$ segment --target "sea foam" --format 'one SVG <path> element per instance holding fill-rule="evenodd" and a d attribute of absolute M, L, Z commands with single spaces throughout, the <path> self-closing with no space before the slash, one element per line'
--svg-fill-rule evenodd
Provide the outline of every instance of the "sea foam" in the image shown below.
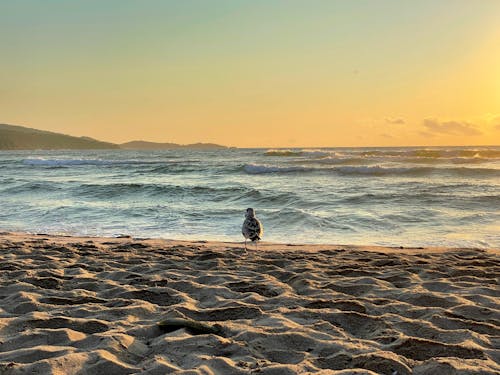
<path fill-rule="evenodd" d="M 155 237 L 236 241 L 241 239 L 240 228 L 246 207 L 254 207 L 267 228 L 265 240 L 279 242 L 349 243 L 412 246 L 500 246 L 498 232 L 500 192 L 500 147 L 435 148 L 348 148 L 326 149 L 303 148 L 281 149 L 237 149 L 212 151 L 180 150 L 143 151 L 126 150 L 58 151 L 5 151 L 0 153 L 0 228 L 47 233 L 69 227 L 71 234 L 113 235 L 123 233 L 145 237 Z"/>

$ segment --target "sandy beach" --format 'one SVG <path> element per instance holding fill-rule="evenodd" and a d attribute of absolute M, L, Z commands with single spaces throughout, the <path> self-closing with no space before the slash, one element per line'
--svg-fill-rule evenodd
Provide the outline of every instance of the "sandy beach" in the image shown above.
<path fill-rule="evenodd" d="M 1 233 L 0 241 L 0 374 L 268 374 L 378 374 L 397 375 L 420 374 L 499 374 L 500 370 L 499 250 L 427 248 L 391 248 L 326 245 L 292 245 L 261 243 L 245 252 L 240 244 L 120 238 L 83 238 L 15 233 Z"/>

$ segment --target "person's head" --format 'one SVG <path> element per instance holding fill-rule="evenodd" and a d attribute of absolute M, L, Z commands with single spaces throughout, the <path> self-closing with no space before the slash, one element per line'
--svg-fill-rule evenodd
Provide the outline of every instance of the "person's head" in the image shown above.
<path fill-rule="evenodd" d="M 255 217 L 255 212 L 253 208 L 247 208 L 246 213 L 246 217 Z"/>

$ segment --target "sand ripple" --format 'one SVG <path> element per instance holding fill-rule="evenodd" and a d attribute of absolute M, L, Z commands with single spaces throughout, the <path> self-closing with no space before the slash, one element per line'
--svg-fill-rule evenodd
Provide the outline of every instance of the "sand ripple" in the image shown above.
<path fill-rule="evenodd" d="M 14 234 L 1 234 L 0 239 L 0 374 L 251 374 L 281 375 L 302 373 L 387 375 L 434 374 L 500 374 L 500 327 L 499 288 L 500 264 L 498 252 L 464 249 L 442 251 L 421 249 L 400 252 L 392 250 L 310 246 L 263 245 L 261 249 L 244 253 L 239 245 L 222 243 L 194 243 L 151 240 L 137 241 L 130 238 L 110 239 L 84 239 Z M 191 331 L 186 328 L 164 330 L 156 323 L 169 318 L 202 322 L 217 327 L 216 334 Z"/>

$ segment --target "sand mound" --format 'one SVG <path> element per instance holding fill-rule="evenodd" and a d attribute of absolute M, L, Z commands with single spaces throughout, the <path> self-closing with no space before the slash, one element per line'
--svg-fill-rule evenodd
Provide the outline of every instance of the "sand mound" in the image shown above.
<path fill-rule="evenodd" d="M 500 374 L 500 331 L 499 288 L 500 264 L 498 252 L 466 249 L 368 249 L 332 246 L 294 246 L 261 244 L 258 251 L 243 252 L 240 245 L 225 243 L 195 243 L 152 240 L 137 241 L 131 238 L 99 239 L 2 234 L 0 238 L 0 374 L 250 374 L 284 375 L 302 373 L 388 375 L 433 374 Z"/>

